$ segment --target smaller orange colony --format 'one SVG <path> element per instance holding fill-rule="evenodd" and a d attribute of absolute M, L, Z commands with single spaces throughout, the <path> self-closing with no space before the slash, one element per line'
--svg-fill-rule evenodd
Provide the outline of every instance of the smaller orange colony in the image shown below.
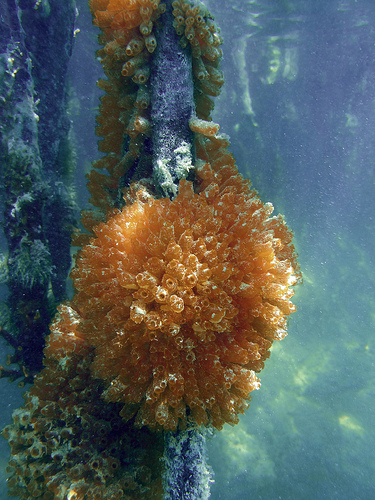
<path fill-rule="evenodd" d="M 95 236 L 80 252 L 71 275 L 77 292 L 72 305 L 81 318 L 77 330 L 95 350 L 91 369 L 94 377 L 103 380 L 107 386 L 102 396 L 108 402 L 123 403 L 122 416 L 126 421 L 136 414 L 136 425 L 174 430 L 185 426 L 189 417 L 198 424 L 211 424 L 219 430 L 225 422 L 237 424 L 239 414 L 247 408 L 250 392 L 261 385 L 255 373 L 261 370 L 273 341 L 282 339 L 286 334 L 286 316 L 296 309 L 290 301 L 298 274 L 291 234 L 281 217 L 270 217 L 273 209 L 271 204 L 263 204 L 248 181 L 244 180 L 233 164 L 214 167 L 207 162 L 200 161 L 196 168 L 197 186 L 195 193 L 191 182 L 180 181 L 179 193 L 175 199 L 155 199 L 144 189 L 139 189 L 134 202 L 94 229 Z M 207 137 L 208 145 L 216 140 Z"/>

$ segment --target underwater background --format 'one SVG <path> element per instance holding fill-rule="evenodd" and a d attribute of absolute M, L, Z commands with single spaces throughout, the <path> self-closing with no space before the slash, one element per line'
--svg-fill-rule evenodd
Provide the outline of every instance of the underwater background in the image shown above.
<path fill-rule="evenodd" d="M 227 426 L 208 442 L 209 462 L 215 473 L 211 494 L 212 500 L 279 499 L 369 499 L 375 497 L 375 344 L 374 340 L 375 320 L 375 167 L 375 5 L 373 0 L 310 0 L 214 1 L 206 2 L 221 29 L 224 40 L 222 65 L 226 82 L 216 105 L 214 119 L 231 138 L 231 150 L 243 175 L 251 179 L 263 201 L 272 201 L 276 213 L 282 212 L 294 233 L 304 281 L 296 290 L 297 311 L 290 319 L 287 339 L 273 345 L 271 357 L 261 374 L 262 387 L 253 397 L 250 407 L 236 427 Z M 78 204 L 83 208 L 87 203 L 84 174 L 98 156 L 94 128 L 100 90 L 94 85 L 102 71 L 94 56 L 97 42 L 86 0 L 79 0 L 76 43 L 70 69 L 71 91 L 70 111 L 74 126 L 77 165 L 76 184 Z M 2 427 L 11 422 L 11 412 L 22 404 L 22 390 L 2 379 L 0 385 Z M 9 454 L 8 444 L 2 439 L 0 443 L 0 499 L 7 499 L 5 469 Z M 10 349 L 1 341 L 0 364 L 4 364 Z"/>

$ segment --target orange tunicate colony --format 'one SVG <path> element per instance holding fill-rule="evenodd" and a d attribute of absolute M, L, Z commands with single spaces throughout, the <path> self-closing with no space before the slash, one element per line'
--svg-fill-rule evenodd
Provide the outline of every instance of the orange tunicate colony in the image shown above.
<path fill-rule="evenodd" d="M 150 58 L 156 47 L 156 39 L 153 32 L 154 25 L 165 10 L 165 4 L 160 4 L 160 0 L 90 0 L 89 5 L 94 18 L 94 22 L 102 31 L 98 41 L 103 47 L 96 53 L 102 63 L 106 78 L 98 80 L 98 86 L 106 92 L 100 99 L 99 113 L 97 120 L 96 134 L 103 138 L 99 142 L 99 150 L 106 155 L 92 164 L 96 169 L 107 170 L 109 176 L 94 169 L 88 175 L 88 186 L 91 193 L 91 203 L 100 209 L 104 215 L 119 197 L 121 177 L 130 169 L 143 152 L 142 164 L 137 166 L 146 170 L 150 167 L 152 159 L 144 150 L 144 141 L 151 134 L 150 119 L 150 90 L 149 86 Z M 124 135 L 128 136 L 129 140 L 126 155 L 122 151 Z M 91 229 L 90 222 L 86 221 L 86 228 Z"/>
<path fill-rule="evenodd" d="M 291 286 L 296 283 L 296 264 L 290 234 L 282 218 L 270 218 L 273 209 L 269 203 L 264 205 L 235 168 L 225 165 L 215 169 L 207 162 L 196 171 L 201 181 L 199 193 L 194 193 L 191 182 L 181 181 L 178 195 L 174 200 L 154 198 L 139 190 L 137 201 L 94 229 L 96 235 L 80 253 L 71 276 L 77 291 L 72 304 L 79 314 L 80 322 L 76 329 L 95 349 L 91 373 L 108 384 L 102 396 L 108 402 L 120 402 L 124 405 L 121 414 L 126 420 L 136 414 L 136 425 L 172 429 L 185 425 L 189 416 L 198 424 L 210 424 L 220 429 L 226 421 L 234 425 L 248 404 L 249 393 L 260 386 L 255 373 L 261 370 L 273 341 L 282 339 L 286 333 L 286 316 L 296 309 L 289 300 L 293 294 Z"/>
<path fill-rule="evenodd" d="M 121 404 L 105 403 L 101 398 L 103 383 L 93 379 L 90 370 L 93 354 L 92 349 L 76 330 L 81 318 L 67 304 L 59 307 L 60 314 L 53 323 L 45 352 L 45 368 L 35 379 L 34 385 L 25 395 L 25 405 L 13 413 L 13 424 L 6 427 L 1 434 L 9 441 L 12 455 L 7 467 L 9 477 L 7 481 L 10 495 L 26 500 L 33 498 L 44 500 L 127 500 L 135 498 L 142 500 L 162 498 L 161 472 L 163 467 L 160 461 L 163 451 L 163 437 L 151 432 L 147 428 L 135 429 L 132 421 L 125 423 L 119 414 Z"/>
<path fill-rule="evenodd" d="M 181 36 L 180 44 L 184 47 L 189 43 L 191 47 L 192 55 L 192 61 L 194 80 L 194 98 L 196 106 L 196 113 L 199 119 L 208 120 L 213 109 L 214 105 L 212 99 L 208 96 L 215 96 L 219 95 L 221 87 L 224 82 L 223 74 L 219 67 L 222 56 L 222 52 L 219 47 L 222 43 L 222 39 L 211 15 L 207 9 L 202 3 L 195 5 L 191 2 L 184 0 L 176 0 L 172 2 L 173 10 L 174 24 L 177 34 Z"/>
<path fill-rule="evenodd" d="M 92 164 L 94 168 L 88 175 L 88 185 L 91 195 L 90 202 L 101 210 L 100 215 L 86 210 L 81 221 L 89 232 L 98 220 L 106 220 L 108 212 L 111 208 L 116 207 L 121 199 L 121 179 L 137 161 L 137 170 L 147 175 L 152 167 L 152 157 L 147 146 L 148 140 L 152 139 L 150 111 L 150 99 L 151 93 L 149 80 L 150 64 L 157 42 L 154 30 L 166 8 L 159 0 L 90 0 L 89 5 L 94 18 L 94 24 L 100 28 L 99 43 L 103 46 L 97 53 L 102 64 L 106 78 L 98 81 L 98 86 L 106 93 L 100 99 L 99 113 L 97 120 L 96 134 L 102 138 L 99 142 L 99 150 L 106 155 Z M 175 30 L 181 36 L 180 43 L 184 47 L 190 43 L 191 49 L 194 80 L 194 94 L 196 118 L 192 117 L 191 126 L 195 133 L 202 126 L 207 129 L 214 104 L 211 97 L 217 96 L 224 81 L 222 72 L 219 68 L 222 52 L 219 46 L 222 42 L 219 31 L 204 4 L 195 5 L 185 0 L 172 1 Z M 87 238 L 83 235 L 76 240 L 77 247 L 88 242 Z M 127 151 L 123 154 L 123 142 L 125 136 L 128 140 Z M 106 174 L 94 169 L 106 170 Z"/>

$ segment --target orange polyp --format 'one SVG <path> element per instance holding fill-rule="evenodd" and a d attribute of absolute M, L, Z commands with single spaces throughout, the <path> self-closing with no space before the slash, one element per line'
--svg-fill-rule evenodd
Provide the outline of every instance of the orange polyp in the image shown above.
<path fill-rule="evenodd" d="M 155 288 L 153 292 L 156 302 L 161 303 L 165 303 L 168 299 L 169 298 L 169 294 L 168 290 L 165 289 L 159 286 Z"/>
<path fill-rule="evenodd" d="M 181 313 L 184 309 L 184 300 L 179 297 L 175 295 L 171 295 L 170 300 L 170 305 L 172 310 L 177 313 Z"/>
<path fill-rule="evenodd" d="M 171 275 L 166 273 L 166 274 L 163 275 L 162 281 L 162 285 L 166 287 L 169 293 L 170 293 L 174 292 L 177 288 L 177 280 Z"/>

